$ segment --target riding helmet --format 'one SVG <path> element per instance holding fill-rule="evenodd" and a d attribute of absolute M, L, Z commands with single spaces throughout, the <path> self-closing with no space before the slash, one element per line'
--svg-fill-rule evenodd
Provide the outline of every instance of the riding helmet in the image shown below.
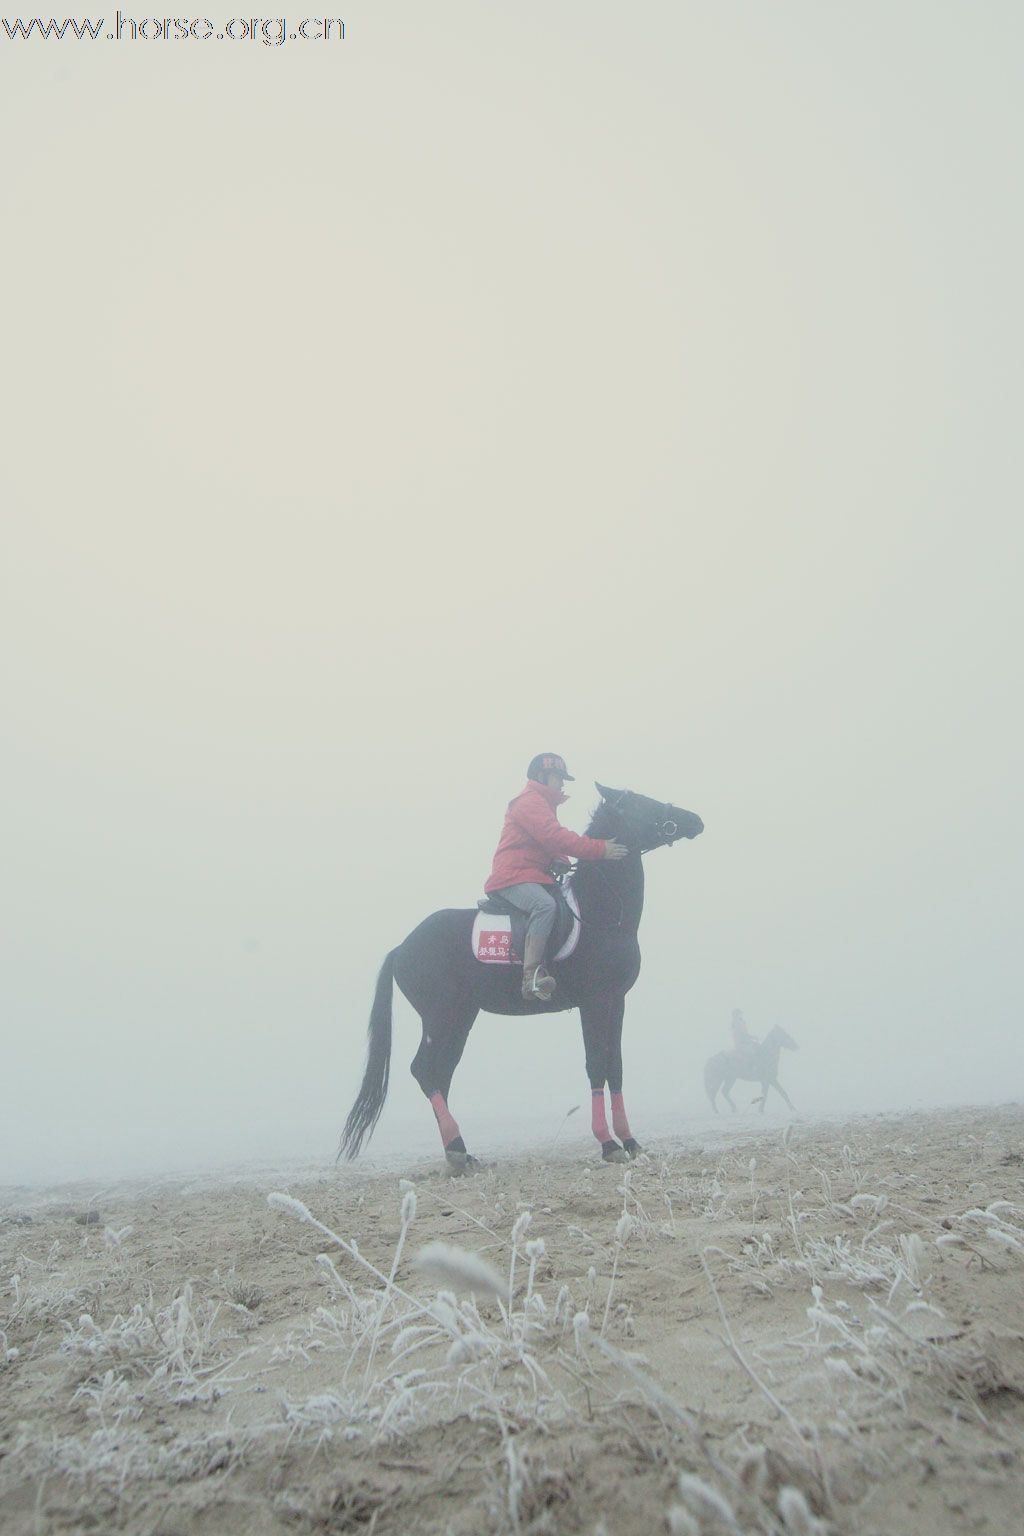
<path fill-rule="evenodd" d="M 564 760 L 560 755 L 552 753 L 544 753 L 536 756 L 531 760 L 527 772 L 528 779 L 540 781 L 542 773 L 551 772 L 559 773 L 566 781 L 574 781 L 574 776 L 569 773 Z"/>

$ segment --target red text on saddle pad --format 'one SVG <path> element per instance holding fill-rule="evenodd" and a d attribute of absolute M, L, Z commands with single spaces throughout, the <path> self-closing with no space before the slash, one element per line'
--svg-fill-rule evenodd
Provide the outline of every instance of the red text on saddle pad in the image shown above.
<path fill-rule="evenodd" d="M 508 964 L 512 962 L 511 933 L 510 929 L 496 930 L 480 928 L 476 936 L 476 958 L 483 963 L 501 963 Z"/>
<path fill-rule="evenodd" d="M 474 918 L 471 939 L 472 952 L 476 960 L 484 964 L 522 965 L 522 958 L 512 946 L 512 925 L 510 916 L 477 911 Z M 578 903 L 571 887 L 567 893 L 568 903 L 575 919 L 572 930 L 553 959 L 557 962 L 568 958 L 574 953 L 580 932 Z"/>

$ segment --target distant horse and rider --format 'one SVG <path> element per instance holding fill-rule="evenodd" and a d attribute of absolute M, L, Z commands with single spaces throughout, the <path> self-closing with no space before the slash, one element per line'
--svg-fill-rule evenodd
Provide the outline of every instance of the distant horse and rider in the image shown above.
<path fill-rule="evenodd" d="M 737 1009 L 733 1013 L 731 1026 L 734 1044 L 732 1051 L 723 1051 L 709 1058 L 704 1069 L 705 1087 L 713 1109 L 718 1113 L 717 1096 L 720 1091 L 732 1110 L 737 1109 L 729 1093 L 737 1080 L 761 1084 L 761 1094 L 751 1102 L 759 1103 L 760 1113 L 764 1112 L 768 1089 L 773 1087 L 792 1111 L 794 1106 L 778 1080 L 779 1058 L 782 1050 L 795 1050 L 799 1047 L 789 1034 L 777 1025 L 761 1041 L 751 1034 L 741 1011 Z"/>
<path fill-rule="evenodd" d="M 579 1008 L 591 1094 L 592 1128 L 606 1162 L 626 1162 L 641 1151 L 627 1118 L 623 1096 L 622 1033 L 626 996 L 640 974 L 641 958 L 637 935 L 644 904 L 644 855 L 701 834 L 705 825 L 697 814 L 634 792 L 595 785 L 601 799 L 582 838 L 556 820 L 564 783 L 572 778 L 559 754 L 534 757 L 527 770 L 527 786 L 509 805 L 480 911 L 447 909 L 429 915 L 384 959 L 369 1022 L 367 1061 L 361 1086 L 342 1133 L 339 1156 L 355 1157 L 380 1118 L 389 1086 L 394 982 L 422 1019 L 422 1039 L 410 1068 L 435 1114 L 448 1166 L 456 1174 L 476 1167 L 448 1105 L 452 1079 L 477 1014 L 533 1015 Z M 551 861 L 577 858 L 571 878 L 571 904 L 562 899 Z M 607 1124 L 606 1088 L 610 1095 L 612 1127 Z"/>

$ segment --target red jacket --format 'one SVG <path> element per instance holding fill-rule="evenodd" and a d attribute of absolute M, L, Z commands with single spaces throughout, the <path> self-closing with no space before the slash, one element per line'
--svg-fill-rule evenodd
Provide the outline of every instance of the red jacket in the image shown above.
<path fill-rule="evenodd" d="M 494 858 L 491 873 L 485 885 L 485 893 L 522 883 L 555 884 L 548 867 L 554 858 L 572 856 L 582 859 L 599 859 L 605 856 L 606 841 L 579 835 L 559 824 L 555 808 L 568 798 L 556 788 L 530 780 L 523 791 L 509 803 L 501 836 Z"/>

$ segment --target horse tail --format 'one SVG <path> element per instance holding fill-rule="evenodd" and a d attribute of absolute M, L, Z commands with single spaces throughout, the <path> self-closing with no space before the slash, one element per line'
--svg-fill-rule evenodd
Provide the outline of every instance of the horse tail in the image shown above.
<path fill-rule="evenodd" d="M 717 1068 L 719 1056 L 713 1056 L 707 1060 L 704 1071 L 704 1082 L 706 1091 L 713 1108 L 715 1107 L 716 1096 L 721 1083 L 721 1078 Z"/>
<path fill-rule="evenodd" d="M 392 1012 L 394 965 L 397 948 L 388 954 L 379 973 L 368 1029 L 368 1043 L 366 1065 L 361 1087 L 344 1126 L 337 1156 L 339 1160 L 343 1154 L 349 1161 L 358 1155 L 365 1140 L 371 1136 L 384 1106 L 388 1089 L 392 1040 Z"/>

